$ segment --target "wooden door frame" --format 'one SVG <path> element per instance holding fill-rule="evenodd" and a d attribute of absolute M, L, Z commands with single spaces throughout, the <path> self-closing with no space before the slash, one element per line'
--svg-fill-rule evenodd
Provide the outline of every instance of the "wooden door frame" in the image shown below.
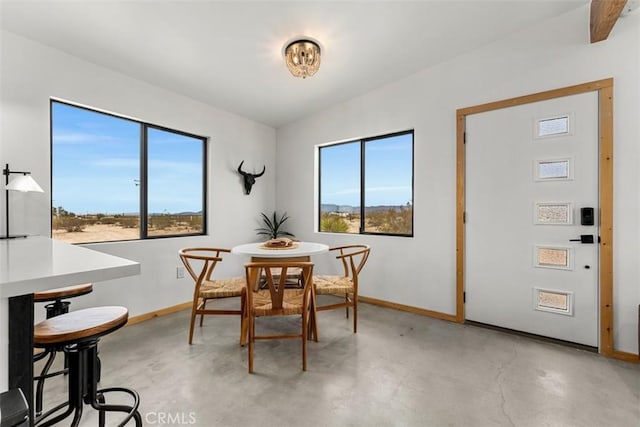
<path fill-rule="evenodd" d="M 464 293 L 465 289 L 464 277 L 465 245 L 465 179 L 466 175 L 465 162 L 465 135 L 466 117 L 474 114 L 584 93 L 598 92 L 599 154 L 600 253 L 599 260 L 599 350 L 601 354 L 615 357 L 613 343 L 613 226 L 613 77 L 586 83 L 537 93 L 459 109 L 456 112 L 457 136 L 457 176 L 456 191 L 457 195 L 456 222 L 456 321 L 463 324 L 465 320 Z"/>

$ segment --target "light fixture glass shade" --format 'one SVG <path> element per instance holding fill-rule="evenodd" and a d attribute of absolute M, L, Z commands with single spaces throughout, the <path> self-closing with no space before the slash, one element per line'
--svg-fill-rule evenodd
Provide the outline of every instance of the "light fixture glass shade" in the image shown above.
<path fill-rule="evenodd" d="M 31 176 L 27 174 L 28 175 L 19 175 L 12 180 L 6 185 L 5 189 L 7 190 L 25 192 L 44 192 L 43 190 Z"/>
<path fill-rule="evenodd" d="M 287 67 L 293 76 L 305 78 L 313 75 L 319 70 L 321 59 L 321 50 L 319 45 L 314 41 L 306 39 L 302 39 L 291 42 L 287 45 L 284 51 L 285 60 Z"/>

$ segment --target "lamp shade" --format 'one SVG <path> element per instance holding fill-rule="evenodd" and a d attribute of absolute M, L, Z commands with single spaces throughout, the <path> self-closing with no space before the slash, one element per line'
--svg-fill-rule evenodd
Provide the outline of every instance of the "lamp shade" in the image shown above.
<path fill-rule="evenodd" d="M 30 175 L 27 174 L 23 175 L 19 175 L 6 185 L 5 189 L 10 191 L 31 192 L 44 192 L 42 188 L 38 184 Z"/>

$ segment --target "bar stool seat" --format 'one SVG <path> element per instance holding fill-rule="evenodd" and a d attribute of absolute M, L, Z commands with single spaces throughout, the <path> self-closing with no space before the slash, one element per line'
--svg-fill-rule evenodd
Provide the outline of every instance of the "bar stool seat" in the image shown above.
<path fill-rule="evenodd" d="M 92 292 L 92 283 L 83 284 L 48 290 L 34 293 L 34 303 L 50 303 L 45 306 L 47 319 L 63 314 L 68 313 L 70 302 L 62 300 L 85 295 Z M 39 375 L 34 378 L 36 382 L 35 402 L 35 414 L 40 415 L 42 411 L 44 387 L 44 381 L 49 378 L 67 373 L 67 367 L 68 363 L 65 357 L 64 369 L 54 372 L 49 372 L 54 362 L 57 352 L 62 350 L 62 348 L 50 348 L 34 356 L 34 363 L 49 356 L 43 367 Z M 99 380 L 99 371 L 98 372 L 98 382 Z"/>
<path fill-rule="evenodd" d="M 34 302 L 44 302 L 60 300 L 64 298 L 68 298 L 75 297 L 87 294 L 92 292 L 92 284 L 90 283 L 84 284 L 71 286 L 60 288 L 52 289 L 35 293 L 34 294 Z"/>
<path fill-rule="evenodd" d="M 104 307 L 97 307 L 75 311 L 40 322 L 35 326 L 34 335 L 34 344 L 38 347 L 43 347 L 54 346 L 62 344 L 67 345 L 90 338 L 97 338 L 114 331 L 125 325 L 128 319 L 128 311 L 125 307 L 113 306 L 108 306 Z"/>
<path fill-rule="evenodd" d="M 99 411 L 99 424 L 103 427 L 105 420 L 105 411 L 119 411 L 127 414 L 119 425 L 124 425 L 133 417 L 137 426 L 143 425 L 138 411 L 139 396 L 134 390 L 118 387 L 97 390 L 97 345 L 100 337 L 115 331 L 125 325 L 128 319 L 128 310 L 124 307 L 112 306 L 90 308 L 71 312 L 45 320 L 34 326 L 34 346 L 44 348 L 63 347 L 69 361 L 68 401 L 55 407 L 36 419 L 35 425 L 47 426 L 54 425 L 74 412 L 74 418 L 71 425 L 75 427 L 79 424 L 83 409 L 83 401 Z M 127 393 L 134 398 L 132 406 L 107 404 L 103 394 L 114 391 Z M 54 417 L 53 415 L 66 406 L 66 411 Z"/>

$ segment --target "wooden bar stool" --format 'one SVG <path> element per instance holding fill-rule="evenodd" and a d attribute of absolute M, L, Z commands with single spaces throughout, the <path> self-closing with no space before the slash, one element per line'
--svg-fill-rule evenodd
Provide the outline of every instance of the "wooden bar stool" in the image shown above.
<path fill-rule="evenodd" d="M 105 411 L 114 411 L 123 412 L 127 414 L 118 426 L 123 426 L 133 418 L 137 426 L 142 426 L 142 419 L 138 411 L 139 403 L 138 393 L 128 388 L 116 387 L 97 389 L 97 347 L 100 337 L 115 331 L 126 324 L 128 317 L 127 308 L 115 306 L 89 308 L 71 312 L 50 318 L 35 325 L 34 338 L 34 346 L 42 348 L 63 347 L 69 361 L 68 376 L 68 401 L 62 403 L 36 418 L 35 425 L 46 427 L 56 424 L 74 413 L 71 426 L 78 426 L 83 412 L 83 403 L 89 404 L 99 412 L 99 426 L 105 426 Z M 111 392 L 125 392 L 134 398 L 132 406 L 122 405 L 106 404 L 104 394 Z M 66 407 L 63 413 L 54 415 Z"/>
<path fill-rule="evenodd" d="M 84 284 L 48 290 L 36 293 L 34 293 L 34 303 L 50 303 L 45 305 L 47 319 L 63 314 L 68 313 L 70 302 L 62 300 L 80 296 L 92 292 L 92 283 Z M 44 384 L 45 379 L 67 373 L 67 361 L 65 357 L 64 369 L 56 372 L 48 373 L 54 362 L 57 352 L 64 350 L 61 348 L 51 347 L 34 356 L 34 363 L 49 356 L 43 367 L 39 375 L 33 378 L 36 382 L 36 389 L 34 407 L 35 415 L 39 416 L 42 412 Z M 98 370 L 98 382 L 99 380 L 99 374 L 100 370 Z"/>

